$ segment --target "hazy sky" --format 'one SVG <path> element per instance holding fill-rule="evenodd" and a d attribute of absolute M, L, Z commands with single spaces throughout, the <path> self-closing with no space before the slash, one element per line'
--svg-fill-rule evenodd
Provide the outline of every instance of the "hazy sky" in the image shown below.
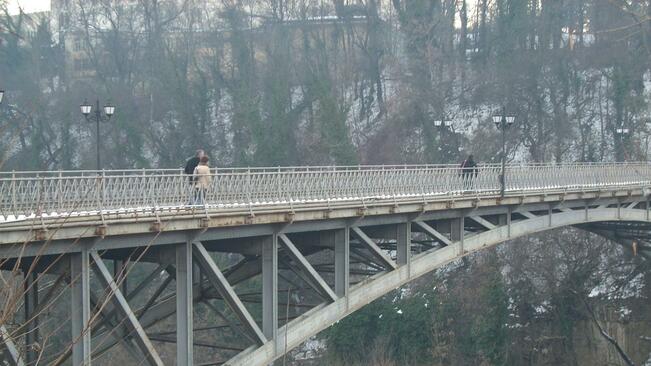
<path fill-rule="evenodd" d="M 18 13 L 19 4 L 21 8 L 22 7 L 25 12 L 33 12 L 38 11 L 49 10 L 50 4 L 50 0 L 9 0 L 8 5 L 9 3 L 9 12 L 13 14 Z"/>

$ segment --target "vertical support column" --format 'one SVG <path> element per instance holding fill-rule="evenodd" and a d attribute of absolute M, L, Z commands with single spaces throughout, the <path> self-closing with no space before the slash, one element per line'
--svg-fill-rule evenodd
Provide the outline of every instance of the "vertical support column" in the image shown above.
<path fill-rule="evenodd" d="M 177 366 L 183 366 L 193 365 L 193 277 L 192 246 L 192 242 L 176 245 L 176 310 L 177 326 L 176 330 L 177 352 Z"/>
<path fill-rule="evenodd" d="M 507 212 L 506 216 L 507 220 L 506 226 L 507 224 L 507 235 L 510 239 L 511 236 L 511 232 L 512 216 L 512 208 L 513 207 L 509 206 L 507 208 Z"/>
<path fill-rule="evenodd" d="M 589 220 L 590 201 L 586 200 L 584 202 L 584 207 L 585 213 L 584 211 L 585 217 L 585 221 L 588 222 Z"/>
<path fill-rule="evenodd" d="M 71 274 L 71 312 L 72 334 L 72 363 L 74 366 L 91 364 L 91 335 L 89 323 L 90 319 L 90 297 L 89 254 L 87 250 L 83 249 L 81 253 L 70 254 Z"/>
<path fill-rule="evenodd" d="M 498 220 L 497 221 L 499 227 L 503 227 L 506 226 L 507 230 L 507 237 L 511 237 L 511 207 L 509 206 L 507 207 L 507 211 L 505 214 L 501 214 L 497 216 Z"/>
<path fill-rule="evenodd" d="M 460 218 L 455 219 L 451 219 L 450 228 L 450 236 L 452 242 L 459 242 L 459 251 L 458 255 L 464 255 L 464 233 L 465 217 L 461 216 Z"/>
<path fill-rule="evenodd" d="M 277 344 L 278 318 L 278 238 L 277 234 L 264 238 L 262 245 L 262 298 L 263 312 L 262 316 L 263 320 L 263 334 L 268 339 L 273 339 Z"/>
<path fill-rule="evenodd" d="M 340 297 L 347 296 L 349 291 L 350 257 L 350 229 L 346 226 L 344 229 L 336 230 L 334 236 L 334 242 L 335 282 L 335 294 Z"/>
<path fill-rule="evenodd" d="M 409 265 L 411 261 L 411 222 L 404 223 L 398 224 L 396 232 L 397 236 L 397 261 L 398 265 Z"/>
<path fill-rule="evenodd" d="M 38 274 L 35 272 L 25 273 L 24 286 L 24 299 L 25 321 L 26 328 L 25 329 L 26 354 L 25 360 L 27 365 L 34 365 L 37 361 L 39 352 L 35 348 L 35 346 L 38 342 L 38 329 L 39 327 L 38 316 L 35 311 L 38 306 Z"/>
<path fill-rule="evenodd" d="M 507 215 L 509 214 L 500 214 L 498 215 L 497 216 L 497 226 L 503 226 L 507 224 Z"/>

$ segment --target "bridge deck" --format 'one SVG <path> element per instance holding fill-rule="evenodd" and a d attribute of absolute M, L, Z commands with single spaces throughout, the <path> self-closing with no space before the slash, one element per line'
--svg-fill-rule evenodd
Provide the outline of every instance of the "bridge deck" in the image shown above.
<path fill-rule="evenodd" d="M 4 244 L 127 235 L 246 226 L 248 232 L 252 225 L 377 217 L 387 221 L 387 215 L 429 213 L 452 208 L 485 208 L 548 202 L 563 202 L 567 205 L 585 205 L 585 201 L 606 197 L 645 197 L 651 184 L 651 165 L 644 163 L 605 163 L 600 164 L 532 165 L 513 165 L 507 167 L 507 185 L 505 197 L 499 195 L 499 167 L 495 165 L 481 166 L 475 175 L 465 176 L 457 166 L 398 166 L 234 169 L 214 172 L 212 184 L 201 205 L 188 205 L 193 192 L 187 176 L 176 171 L 146 170 L 132 171 L 72 172 L 50 173 L 38 172 L 4 173 L 0 179 L 0 244 Z"/>

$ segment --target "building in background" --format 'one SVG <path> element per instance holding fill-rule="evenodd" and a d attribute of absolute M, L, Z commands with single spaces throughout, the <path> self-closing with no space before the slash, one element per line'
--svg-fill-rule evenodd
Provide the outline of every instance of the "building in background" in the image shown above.
<path fill-rule="evenodd" d="M 145 52 L 151 40 L 148 33 L 163 34 L 163 47 L 193 54 L 198 65 L 211 65 L 214 59 L 220 59 L 223 64 L 230 64 L 232 59 L 230 43 L 230 26 L 224 23 L 224 15 L 219 0 L 190 0 L 185 8 L 182 0 L 162 2 L 159 9 L 166 19 L 160 19 L 162 31 L 149 19 L 145 19 L 146 10 L 140 0 L 110 0 L 106 1 L 84 0 L 51 0 L 51 11 L 17 15 L 16 21 L 22 18 L 22 30 L 28 40 L 35 35 L 39 25 L 49 26 L 53 44 L 63 56 L 62 76 L 69 81 L 91 78 L 100 72 L 109 78 L 116 68 L 111 63 L 115 61 L 117 48 L 122 48 L 121 52 L 130 47 L 138 47 L 128 52 Z M 349 36 L 353 33 L 362 43 L 367 31 L 367 18 L 353 7 L 349 8 L 340 6 L 335 14 L 298 18 L 285 17 L 281 20 L 265 19 L 251 15 L 249 23 L 243 25 L 243 30 L 248 33 L 248 39 L 258 45 L 255 49 L 255 57 L 264 62 L 264 45 L 268 43 L 275 29 L 281 27 L 290 33 L 292 47 L 300 47 L 306 36 L 313 42 L 323 42 L 326 48 L 336 48 L 342 42 L 350 42 L 342 37 L 344 27 Z"/>

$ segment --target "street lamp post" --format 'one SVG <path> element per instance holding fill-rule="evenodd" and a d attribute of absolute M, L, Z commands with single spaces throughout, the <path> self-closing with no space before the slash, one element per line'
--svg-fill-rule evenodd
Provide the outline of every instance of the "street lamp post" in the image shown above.
<path fill-rule="evenodd" d="M 504 197 L 506 180 L 505 179 L 506 152 L 506 130 L 512 126 L 515 121 L 515 116 L 507 116 L 505 108 L 502 108 L 502 114 L 493 116 L 492 118 L 497 128 L 501 130 L 502 140 L 501 163 L 500 186 L 500 197 Z"/>
<path fill-rule="evenodd" d="M 100 155 L 100 122 L 108 122 L 111 118 L 115 111 L 115 107 L 110 104 L 106 104 L 103 109 L 104 113 L 104 117 L 100 108 L 100 103 L 98 99 L 96 102 L 95 114 L 96 130 L 96 163 L 98 172 L 101 168 Z M 91 118 L 89 118 L 93 108 L 91 104 L 89 104 L 86 99 L 83 104 L 80 105 L 81 112 L 87 121 L 91 122 Z"/>
<path fill-rule="evenodd" d="M 629 135 L 630 131 L 629 129 L 622 126 L 615 129 L 616 134 L 619 136 L 619 141 L 621 148 L 621 150 L 624 154 L 624 161 L 628 160 L 627 159 L 627 155 L 626 150 L 623 143 L 624 141 L 625 136 Z"/>

